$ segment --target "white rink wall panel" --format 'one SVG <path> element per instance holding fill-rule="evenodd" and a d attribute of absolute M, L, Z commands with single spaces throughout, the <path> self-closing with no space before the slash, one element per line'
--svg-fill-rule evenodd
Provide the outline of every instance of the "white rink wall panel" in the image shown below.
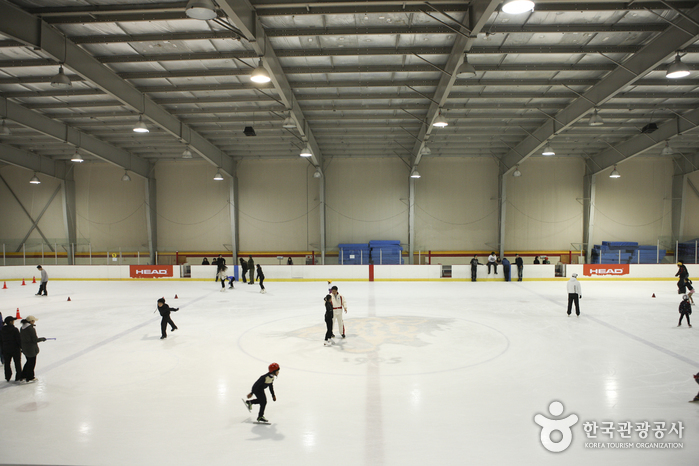
<path fill-rule="evenodd" d="M 415 223 L 416 239 L 415 250 L 471 250 L 494 249 L 497 242 L 498 214 L 498 168 L 496 163 L 488 158 L 478 159 L 436 158 L 423 160 L 419 167 L 421 178 L 415 181 Z"/>
<path fill-rule="evenodd" d="M 37 219 L 56 189 L 61 184 L 60 180 L 46 175 L 38 174 L 41 184 L 35 185 L 28 183 L 34 172 L 22 168 L 11 166 L 0 167 L 0 173 L 32 218 Z M 8 252 L 14 252 L 33 224 L 13 195 L 5 184 L 0 182 L 0 228 L 0 240 L 7 243 L 6 247 Z M 49 241 L 65 239 L 66 235 L 63 219 L 63 192 L 62 187 L 39 221 L 38 226 Z M 41 251 L 41 244 L 43 240 L 39 232 L 35 228 L 26 241 L 26 251 Z M 14 246 L 11 251 L 10 245 Z"/>
<path fill-rule="evenodd" d="M 581 201 L 583 189 L 584 163 L 580 158 L 528 158 L 520 168 L 522 176 L 516 178 L 510 174 L 506 178 L 506 218 L 505 249 L 515 251 L 538 250 L 570 250 L 572 243 L 582 243 L 583 215 L 583 207 Z"/>
<path fill-rule="evenodd" d="M 615 179 L 609 178 L 610 168 L 596 175 L 596 196 L 592 244 L 599 244 L 603 241 L 634 241 L 644 245 L 655 245 L 659 237 L 671 236 L 672 186 L 673 167 L 671 158 L 651 157 L 637 157 L 617 166 L 622 177 Z"/>
<path fill-rule="evenodd" d="M 684 188 L 685 205 L 684 208 L 684 227 L 681 235 L 683 240 L 699 238 L 699 198 L 688 184 L 687 182 Z M 699 190 L 699 170 L 687 176 L 688 181 L 691 181 L 694 186 Z"/>
<path fill-rule="evenodd" d="M 119 247 L 123 251 L 148 250 L 148 242 L 146 220 L 145 180 L 131 173 L 131 182 L 120 181 L 125 171 L 113 165 L 101 162 L 87 162 L 75 167 L 75 175 L 77 233 L 78 243 L 90 243 L 93 251 L 116 251 Z M 76 250 L 85 252 L 88 247 L 82 244 Z M 64 222 L 61 216 L 60 223 Z"/>
<path fill-rule="evenodd" d="M 327 249 L 337 251 L 337 245 L 341 243 L 367 243 L 372 240 L 398 240 L 405 245 L 408 240 L 408 220 L 409 168 L 396 157 L 381 159 L 334 159 L 326 163 L 326 241 Z"/>
<path fill-rule="evenodd" d="M 215 166 L 203 161 L 195 161 L 190 163 L 158 162 L 155 169 L 157 193 L 157 220 L 158 250 L 163 251 L 172 251 L 223 250 L 226 244 L 229 248 L 232 243 L 229 197 L 231 179 L 224 175 L 224 180 L 216 182 L 213 178 L 217 170 Z"/>
<path fill-rule="evenodd" d="M 319 181 L 312 176 L 314 172 L 311 165 L 304 159 L 299 157 L 290 160 L 242 161 L 238 164 L 239 234 L 239 249 L 243 251 L 299 251 L 319 249 Z"/>

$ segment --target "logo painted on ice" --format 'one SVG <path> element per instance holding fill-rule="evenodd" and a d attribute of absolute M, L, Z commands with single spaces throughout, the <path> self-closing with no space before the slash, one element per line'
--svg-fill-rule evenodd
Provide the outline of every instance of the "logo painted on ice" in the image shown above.
<path fill-rule="evenodd" d="M 572 441 L 572 432 L 571 427 L 577 423 L 579 418 L 576 414 L 571 414 L 565 418 L 559 419 L 551 419 L 538 413 L 534 418 L 535 422 L 542 427 L 540 436 L 540 440 L 543 446 L 548 450 L 555 453 L 561 452 L 568 448 Z M 548 406 L 549 413 L 555 417 L 559 416 L 564 412 L 564 407 L 562 403 L 558 401 L 554 401 Z M 551 434 L 555 431 L 559 431 L 563 438 L 558 442 L 554 442 L 551 438 Z"/>
<path fill-rule="evenodd" d="M 609 265 L 610 266 L 591 264 L 584 264 L 583 274 L 586 276 L 601 275 L 625 275 L 629 274 L 629 264 Z"/>

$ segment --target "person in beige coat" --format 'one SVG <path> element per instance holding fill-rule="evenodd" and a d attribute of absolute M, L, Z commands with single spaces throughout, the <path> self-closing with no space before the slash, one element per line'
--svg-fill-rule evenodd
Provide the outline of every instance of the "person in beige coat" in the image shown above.
<path fill-rule="evenodd" d="M 343 296 L 338 293 L 338 286 L 332 286 L 331 291 L 334 319 L 336 321 L 338 330 L 341 334 L 342 338 L 346 337 L 345 333 L 345 329 L 343 319 L 343 311 L 347 314 L 347 306 L 346 301 Z"/>

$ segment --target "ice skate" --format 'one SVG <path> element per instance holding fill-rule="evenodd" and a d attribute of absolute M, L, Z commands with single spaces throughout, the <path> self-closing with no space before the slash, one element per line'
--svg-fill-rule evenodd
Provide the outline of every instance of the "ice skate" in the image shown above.
<path fill-rule="evenodd" d="M 269 424 L 269 422 L 264 416 L 260 416 L 257 418 L 257 422 L 260 423 Z"/>
<path fill-rule="evenodd" d="M 332 344 L 330 340 L 326 340 L 324 343 L 324 346 L 332 346 Z"/>
<path fill-rule="evenodd" d="M 220 290 L 221 292 L 225 292 L 225 288 L 221 288 Z"/>
<path fill-rule="evenodd" d="M 244 402 L 244 403 L 249 412 L 252 412 L 252 404 L 251 402 L 244 399 L 241 400 Z"/>

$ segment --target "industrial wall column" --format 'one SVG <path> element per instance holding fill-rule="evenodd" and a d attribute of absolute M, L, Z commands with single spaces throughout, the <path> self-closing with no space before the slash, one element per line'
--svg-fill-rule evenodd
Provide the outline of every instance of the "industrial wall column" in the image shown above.
<path fill-rule="evenodd" d="M 319 213 L 320 233 L 321 263 L 323 265 L 325 265 L 326 243 L 326 221 L 325 190 L 325 175 L 324 171 L 321 175 L 319 187 L 319 199 L 320 203 L 319 207 L 320 209 Z"/>
<path fill-rule="evenodd" d="M 75 265 L 75 246 L 77 243 L 76 194 L 74 175 L 74 167 L 71 166 L 68 170 L 65 177 L 61 182 L 63 190 L 63 212 L 65 233 L 68 243 L 68 252 L 67 256 L 69 265 Z"/>
<path fill-rule="evenodd" d="M 499 229 L 498 240 L 499 256 L 501 260 L 504 256 L 505 244 L 506 212 L 506 180 L 507 172 L 503 165 L 500 166 L 499 185 Z"/>
<path fill-rule="evenodd" d="M 596 175 L 586 166 L 587 173 L 585 174 L 583 182 L 583 246 L 586 252 L 586 263 L 590 264 L 591 258 L 593 236 L 596 188 Z"/>
<path fill-rule="evenodd" d="M 231 249 L 232 255 L 232 262 L 233 266 L 236 266 L 238 262 L 238 243 L 239 239 L 238 222 L 238 183 L 237 176 L 231 176 L 229 183 L 229 203 L 230 215 L 231 229 L 232 245 Z"/>
<path fill-rule="evenodd" d="M 409 176 L 409 217 L 408 221 L 409 231 L 409 264 L 414 264 L 414 255 L 415 233 L 415 179 Z"/>
<path fill-rule="evenodd" d="M 147 230 L 150 259 L 150 265 L 156 265 L 157 237 L 157 207 L 156 184 L 156 180 L 154 176 L 154 164 L 151 164 L 148 177 L 145 180 L 146 215 Z"/>

